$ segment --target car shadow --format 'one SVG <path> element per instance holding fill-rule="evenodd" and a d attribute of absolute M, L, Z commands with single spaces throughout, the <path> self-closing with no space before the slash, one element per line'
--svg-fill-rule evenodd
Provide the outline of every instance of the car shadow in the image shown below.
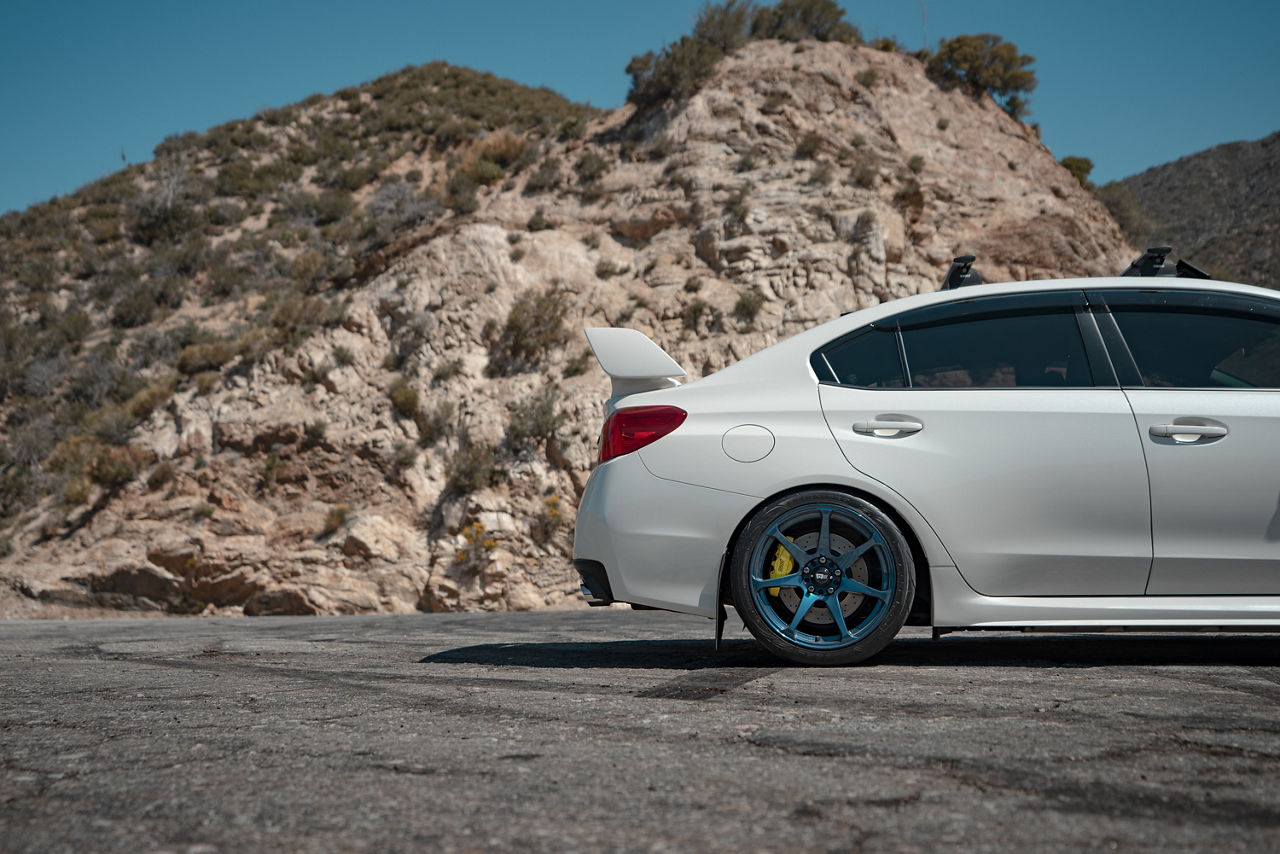
<path fill-rule="evenodd" d="M 1280 637 L 1269 635 L 1056 635 L 1044 637 L 1029 635 L 989 637 L 974 634 L 945 636 L 936 640 L 928 638 L 899 638 L 862 667 L 981 667 L 1020 668 L 1206 665 L 1276 668 L 1280 679 Z M 622 640 L 595 642 L 523 642 L 472 645 L 438 652 L 420 659 L 422 664 L 471 664 L 558 669 L 639 669 L 692 671 L 716 668 L 777 668 L 785 665 L 753 640 L 726 640 L 718 652 L 709 640 Z"/>

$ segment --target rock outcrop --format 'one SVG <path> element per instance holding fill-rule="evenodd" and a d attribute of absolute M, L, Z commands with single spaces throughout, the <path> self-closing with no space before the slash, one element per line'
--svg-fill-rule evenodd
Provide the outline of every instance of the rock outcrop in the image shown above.
<path fill-rule="evenodd" d="M 130 437 L 152 462 L 133 480 L 64 519 L 52 498 L 22 520 L 0 572 L 9 582 L 0 609 L 29 616 L 41 607 L 132 608 L 175 613 L 312 614 L 578 607 L 577 580 L 569 564 L 573 513 L 593 463 L 608 381 L 588 355 L 582 327 L 625 324 L 651 335 L 697 378 L 841 312 L 936 288 L 952 256 L 972 251 L 987 280 L 1111 274 L 1135 255 L 1106 210 L 1056 162 L 1031 129 L 984 99 L 938 87 L 912 57 L 838 44 L 759 41 L 726 58 L 699 94 L 660 113 L 638 118 L 628 106 L 594 120 L 583 139 L 559 141 L 546 154 L 563 165 L 551 189 L 529 188 L 529 171 L 479 194 L 479 209 L 418 228 L 362 262 L 369 279 L 348 290 L 342 323 L 250 363 L 229 363 L 212 391 L 180 390 Z M 499 365 L 511 314 L 539 306 L 572 334 Z M 426 152 L 390 168 L 438 175 L 438 166 Z M 603 164 L 581 179 L 573 167 L 590 156 Z M 248 311 L 229 303 L 192 313 Z"/>

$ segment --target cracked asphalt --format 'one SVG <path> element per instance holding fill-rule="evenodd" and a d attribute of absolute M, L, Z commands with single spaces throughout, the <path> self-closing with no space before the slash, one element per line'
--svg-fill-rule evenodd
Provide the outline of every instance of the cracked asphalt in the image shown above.
<path fill-rule="evenodd" d="M 1280 848 L 1280 638 L 1263 635 L 1130 635 L 954 634 L 934 642 L 924 630 L 909 630 L 868 666 L 828 670 L 785 667 L 731 625 L 724 651 L 712 651 L 710 621 L 654 612 L 583 612 L 307 618 L 113 620 L 0 623 L 0 849 L 18 851 L 736 850 L 1266 850 Z"/>

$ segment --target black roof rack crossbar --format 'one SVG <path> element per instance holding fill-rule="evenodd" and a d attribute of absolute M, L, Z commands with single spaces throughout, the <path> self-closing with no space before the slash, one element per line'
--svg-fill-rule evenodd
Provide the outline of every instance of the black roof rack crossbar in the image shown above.
<path fill-rule="evenodd" d="M 1131 263 L 1120 275 L 1126 277 L 1149 277 L 1154 276 L 1211 279 L 1208 273 L 1183 260 L 1177 261 L 1176 265 L 1167 264 L 1166 259 L 1172 250 L 1168 245 L 1147 248 L 1143 255 Z"/>
<path fill-rule="evenodd" d="M 984 281 L 977 270 L 971 268 L 976 259 L 975 255 L 964 255 L 955 257 L 942 283 L 942 290 L 947 290 L 969 285 L 980 284 Z"/>

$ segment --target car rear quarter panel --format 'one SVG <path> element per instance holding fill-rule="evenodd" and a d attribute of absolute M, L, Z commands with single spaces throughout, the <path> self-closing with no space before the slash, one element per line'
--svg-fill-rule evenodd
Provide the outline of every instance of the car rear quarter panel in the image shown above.
<path fill-rule="evenodd" d="M 841 487 L 866 495 L 896 512 L 911 528 L 931 565 L 951 565 L 952 561 L 933 529 L 909 502 L 886 485 L 855 470 L 841 452 L 821 412 L 816 382 L 808 371 L 807 357 L 789 379 L 746 376 L 732 383 L 698 383 L 641 396 L 645 405 L 661 403 L 683 407 L 690 415 L 678 430 L 637 452 L 647 469 L 658 478 L 731 492 L 756 499 L 753 508 L 773 496 L 805 487 Z M 768 429 L 776 439 L 772 451 L 760 461 L 743 463 L 727 455 L 722 442 L 728 429 L 744 425 L 757 425 Z M 629 400 L 622 405 L 640 405 Z"/>

